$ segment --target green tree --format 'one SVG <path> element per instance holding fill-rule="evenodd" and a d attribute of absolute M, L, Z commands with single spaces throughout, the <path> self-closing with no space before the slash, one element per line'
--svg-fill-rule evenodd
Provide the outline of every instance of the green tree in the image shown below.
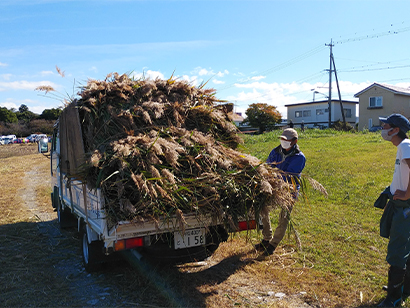
<path fill-rule="evenodd" d="M 21 121 L 24 123 L 28 123 L 32 120 L 38 117 L 39 116 L 29 110 L 29 109 L 26 105 L 22 104 L 16 113 L 16 115 L 19 121 Z"/>
<path fill-rule="evenodd" d="M 250 107 L 245 111 L 247 117 L 245 121 L 254 127 L 258 127 L 260 134 L 267 130 L 272 130 L 277 124 L 281 122 L 281 114 L 277 110 L 275 106 L 270 105 L 263 103 L 255 103 L 248 106 Z"/>
<path fill-rule="evenodd" d="M 57 108 L 53 108 L 51 109 L 47 109 L 43 110 L 43 111 L 39 118 L 40 119 L 49 120 L 47 121 L 53 120 L 57 120 L 60 115 L 62 111 L 61 109 Z"/>
<path fill-rule="evenodd" d="M 27 105 L 23 104 L 19 107 L 19 112 L 22 113 L 27 112 L 25 111 L 29 111 L 29 107 L 28 109 Z"/>
<path fill-rule="evenodd" d="M 18 119 L 15 113 L 11 110 L 9 110 L 5 107 L 0 107 L 0 121 L 2 121 L 6 123 L 17 123 L 18 121 Z"/>

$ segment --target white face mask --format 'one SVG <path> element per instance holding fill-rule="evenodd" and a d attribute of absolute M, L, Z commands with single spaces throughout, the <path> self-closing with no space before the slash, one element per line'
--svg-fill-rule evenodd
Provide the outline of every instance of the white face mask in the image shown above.
<path fill-rule="evenodd" d="M 289 141 L 281 139 L 280 142 L 281 145 L 283 149 L 287 150 L 288 149 L 291 147 L 291 141 Z"/>
<path fill-rule="evenodd" d="M 391 128 L 389 129 L 382 129 L 381 131 L 381 135 L 383 139 L 387 141 L 391 141 L 392 137 L 398 134 L 398 132 L 395 133 L 391 135 L 389 135 L 387 134 L 395 128 Z"/>

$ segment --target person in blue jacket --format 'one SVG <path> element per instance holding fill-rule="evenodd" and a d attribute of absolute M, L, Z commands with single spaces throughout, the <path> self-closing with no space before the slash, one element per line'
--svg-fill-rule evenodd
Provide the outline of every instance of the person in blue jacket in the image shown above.
<path fill-rule="evenodd" d="M 305 167 L 306 159 L 304 154 L 300 150 L 297 144 L 298 139 L 298 135 L 297 131 L 291 128 L 286 128 L 282 133 L 280 137 L 280 145 L 273 149 L 269 155 L 266 162 L 274 167 L 280 169 L 283 174 L 283 179 L 288 182 L 295 185 L 295 197 L 296 199 L 299 188 L 299 182 L 300 174 Z M 266 206 L 261 209 L 261 216 L 263 228 L 262 231 L 263 239 L 259 244 L 255 245 L 255 248 L 260 251 L 264 251 L 264 255 L 272 255 L 278 245 L 283 238 L 286 232 L 290 217 L 291 207 L 288 211 L 282 210 L 279 216 L 278 225 L 273 235 L 269 214 L 270 208 Z"/>
<path fill-rule="evenodd" d="M 386 260 L 389 265 L 388 275 L 387 296 L 379 305 L 379 307 L 397 307 L 401 306 L 403 300 L 407 299 L 410 295 L 410 186 L 410 141 L 406 134 L 410 129 L 410 123 L 408 119 L 400 114 L 393 114 L 386 118 L 378 118 L 382 123 L 382 127 L 381 134 L 383 139 L 390 142 L 397 147 L 397 151 L 395 163 L 395 168 L 392 181 L 389 187 L 387 187 L 376 202 L 374 206 L 384 209 L 382 217 L 380 221 L 380 234 L 382 237 L 389 238 Z"/>

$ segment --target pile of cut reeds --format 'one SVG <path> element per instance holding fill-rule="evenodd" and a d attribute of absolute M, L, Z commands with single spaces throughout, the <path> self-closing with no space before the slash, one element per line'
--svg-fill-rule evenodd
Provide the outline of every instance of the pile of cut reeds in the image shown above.
<path fill-rule="evenodd" d="M 126 75 L 111 74 L 104 81 L 90 80 L 81 90 L 77 102 L 81 123 L 87 162 L 80 172 L 90 188 L 102 188 L 107 215 L 112 223 L 124 220 L 139 221 L 152 218 L 178 216 L 182 222 L 186 213 L 211 214 L 228 222 L 233 222 L 252 213 L 258 213 L 262 205 L 287 207 L 294 202 L 289 188 L 278 171 L 262 163 L 256 158 L 235 150 L 242 139 L 237 134 L 237 128 L 229 119 L 227 111 L 220 105 L 221 101 L 216 98 L 214 90 L 193 86 L 187 82 L 179 80 L 143 79 L 135 80 Z"/>

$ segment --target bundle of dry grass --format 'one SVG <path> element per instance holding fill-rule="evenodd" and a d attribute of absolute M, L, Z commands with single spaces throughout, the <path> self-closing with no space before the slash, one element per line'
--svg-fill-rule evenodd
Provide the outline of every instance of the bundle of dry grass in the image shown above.
<path fill-rule="evenodd" d="M 109 218 L 113 223 L 123 220 L 136 221 L 163 216 L 177 215 L 183 221 L 184 213 L 210 213 L 227 221 L 234 221 L 239 217 L 258 212 L 263 204 L 286 206 L 293 202 L 287 185 L 277 171 L 263 164 L 256 158 L 239 152 L 235 150 L 241 140 L 238 136 L 236 127 L 232 124 L 223 108 L 218 107 L 214 90 L 195 87 L 184 81 L 151 79 L 134 80 L 125 75 L 112 74 L 103 81 L 90 80 L 79 94 L 81 98 L 76 103 L 79 110 L 87 161 L 82 171 L 82 177 L 87 180 L 88 186 L 101 188 L 105 197 L 105 206 Z"/>

